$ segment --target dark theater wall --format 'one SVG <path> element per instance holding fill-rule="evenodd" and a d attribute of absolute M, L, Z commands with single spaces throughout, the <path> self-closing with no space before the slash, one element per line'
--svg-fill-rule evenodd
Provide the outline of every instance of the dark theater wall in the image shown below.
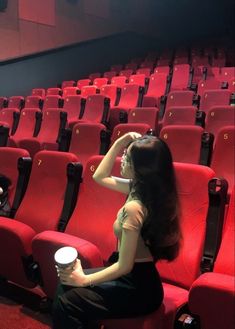
<path fill-rule="evenodd" d="M 106 36 L 122 32 L 126 29 L 126 25 L 121 23 L 116 18 L 118 15 L 112 9 L 111 0 L 42 0 L 38 1 L 24 0 L 10 0 L 6 11 L 0 13 L 0 38 L 1 42 L 0 49 L 0 60 L 13 58 L 75 43 Z"/>
<path fill-rule="evenodd" d="M 32 87 L 45 87 L 54 86 L 64 80 L 86 77 L 91 72 L 108 70 L 111 64 L 124 63 L 136 56 L 145 56 L 148 50 L 165 48 L 172 48 L 196 43 L 210 45 L 215 41 L 222 40 L 230 45 L 233 43 L 235 15 L 234 8 L 235 4 L 233 0 L 206 0 L 202 1 L 190 0 L 124 0 L 48 0 L 41 0 L 36 3 L 44 8 L 32 7 L 32 0 L 13 0 L 8 2 L 8 6 L 5 12 L 0 12 L 0 96 L 7 96 L 19 94 L 26 95 L 30 93 Z M 43 18 L 43 11 L 50 2 L 47 16 Z M 53 6 L 55 11 L 53 16 Z"/>
<path fill-rule="evenodd" d="M 194 40 L 227 35 L 233 30 L 235 18 L 235 4 L 233 0 L 206 0 L 202 1 L 194 0 L 127 0 L 123 1 L 117 0 L 42 0 L 38 1 L 24 0 L 10 0 L 6 12 L 0 12 L 0 38 L 1 42 L 0 55 L 0 60 L 8 59 L 88 40 L 115 34 L 126 31 L 132 31 L 156 37 L 167 45 L 189 42 Z"/>
<path fill-rule="evenodd" d="M 115 35 L 111 37 L 100 38 L 96 40 L 83 42 L 70 46 L 61 48 L 55 51 L 49 51 L 33 55 L 26 56 L 22 58 L 0 62 L 0 96 L 22 95 L 24 96 L 30 94 L 33 87 L 38 88 L 45 88 L 55 86 L 65 80 L 78 79 L 87 77 L 90 73 L 98 71 L 103 72 L 110 69 L 110 66 L 115 63 L 125 63 L 132 58 L 131 54 L 137 54 L 144 57 L 147 51 L 153 43 L 153 40 L 130 32 Z"/>

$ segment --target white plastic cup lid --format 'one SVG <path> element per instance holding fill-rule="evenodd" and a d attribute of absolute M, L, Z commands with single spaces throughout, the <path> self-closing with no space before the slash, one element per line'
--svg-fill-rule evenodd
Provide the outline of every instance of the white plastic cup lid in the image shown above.
<path fill-rule="evenodd" d="M 63 247 L 59 249 L 55 252 L 54 258 L 56 263 L 62 266 L 66 266 L 74 262 L 76 259 L 78 255 L 77 251 L 75 248 L 67 246 L 68 247 Z"/>

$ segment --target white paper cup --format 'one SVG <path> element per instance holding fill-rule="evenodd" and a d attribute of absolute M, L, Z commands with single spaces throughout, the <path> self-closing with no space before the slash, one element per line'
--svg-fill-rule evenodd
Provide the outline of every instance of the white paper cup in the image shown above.
<path fill-rule="evenodd" d="M 74 265 L 78 256 L 77 250 L 75 248 L 68 246 L 67 246 L 59 249 L 55 252 L 54 259 L 58 267 L 65 269 L 70 268 L 72 268 Z"/>

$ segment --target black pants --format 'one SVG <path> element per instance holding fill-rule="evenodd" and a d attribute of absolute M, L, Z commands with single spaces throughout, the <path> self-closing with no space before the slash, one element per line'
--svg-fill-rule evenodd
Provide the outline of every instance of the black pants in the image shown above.
<path fill-rule="evenodd" d="M 107 318 L 124 318 L 133 317 L 150 313 L 157 309 L 161 305 L 163 298 L 163 290 L 161 280 L 153 262 L 146 262 L 144 263 L 135 263 L 133 270 L 128 274 L 121 277 L 115 280 L 96 285 L 93 287 L 78 288 L 64 285 L 59 285 L 53 307 L 53 329 L 85 329 L 89 327 L 89 322 Z"/>

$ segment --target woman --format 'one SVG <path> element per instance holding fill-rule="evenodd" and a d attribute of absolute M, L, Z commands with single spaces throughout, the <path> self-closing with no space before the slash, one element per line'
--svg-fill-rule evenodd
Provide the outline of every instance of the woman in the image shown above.
<path fill-rule="evenodd" d="M 96 182 L 108 188 L 122 192 L 128 195 L 127 199 L 123 207 L 118 211 L 117 218 L 114 224 L 114 232 L 119 242 L 118 259 L 110 266 L 92 271 L 83 271 L 79 259 L 73 270 L 63 270 L 57 269 L 61 282 L 54 305 L 53 324 L 53 329 L 70 328 L 83 329 L 88 327 L 88 320 L 96 320 L 106 318 L 128 317 L 147 314 L 155 310 L 161 305 L 163 298 L 163 291 L 161 281 L 154 262 L 160 259 L 173 260 L 178 254 L 181 236 L 178 212 L 178 202 L 174 172 L 170 151 L 165 143 L 156 137 L 152 136 L 142 136 L 134 131 L 124 135 L 116 141 L 102 160 L 93 177 Z M 127 180 L 121 180 L 110 175 L 116 158 L 123 148 L 125 149 L 121 163 L 121 176 Z"/>

